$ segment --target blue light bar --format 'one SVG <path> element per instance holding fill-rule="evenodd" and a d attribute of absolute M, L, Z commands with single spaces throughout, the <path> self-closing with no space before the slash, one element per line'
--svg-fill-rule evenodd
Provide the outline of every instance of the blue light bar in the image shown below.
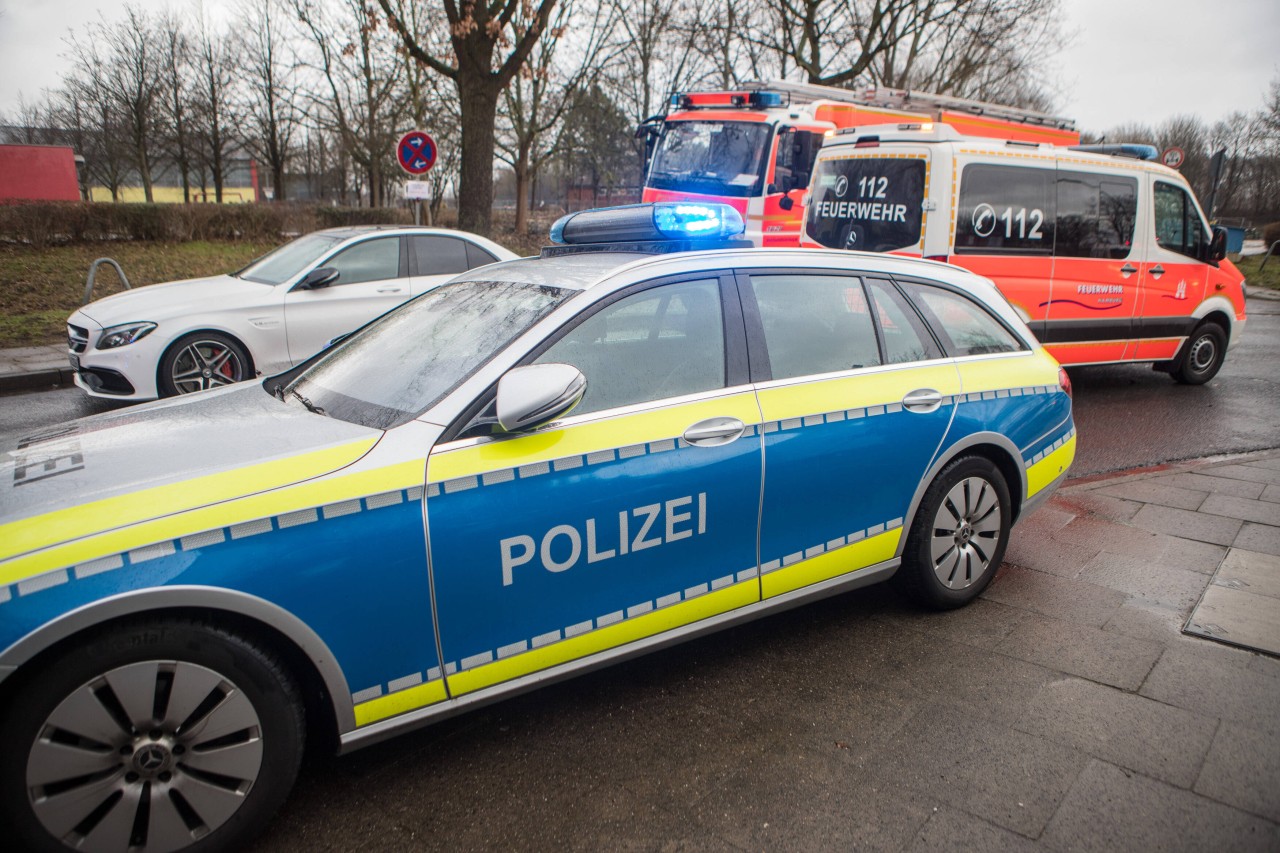
<path fill-rule="evenodd" d="M 708 242 L 730 239 L 741 235 L 745 228 L 741 214 L 730 205 L 714 203 L 661 202 L 657 203 L 594 209 L 572 213 L 560 218 L 552 227 L 550 237 L 553 242 L 564 245 L 578 245 L 635 242 L 687 241 Z"/>
<path fill-rule="evenodd" d="M 776 92 L 758 91 L 751 94 L 751 103 L 755 106 L 763 108 L 772 108 L 784 106 L 782 94 Z"/>

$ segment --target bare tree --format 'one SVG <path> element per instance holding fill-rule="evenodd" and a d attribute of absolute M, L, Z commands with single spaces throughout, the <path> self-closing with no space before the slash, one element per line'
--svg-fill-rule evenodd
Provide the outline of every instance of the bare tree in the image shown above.
<path fill-rule="evenodd" d="M 193 118 L 197 143 L 197 157 L 203 169 L 207 169 L 213 183 L 215 203 L 223 203 L 228 163 L 234 144 L 233 90 L 238 66 L 237 44 L 220 34 L 212 32 L 207 21 L 202 18 L 193 63 Z"/>
<path fill-rule="evenodd" d="M 153 202 L 152 168 L 157 142 L 157 128 L 162 71 L 162 52 L 155 22 L 136 6 L 126 6 L 124 19 L 113 24 L 101 20 L 87 27 L 82 37 L 72 35 L 69 40 L 76 76 L 90 83 L 101 97 L 104 118 L 118 119 L 127 135 L 138 177 L 141 181 L 146 202 Z"/>
<path fill-rule="evenodd" d="M 459 214 L 459 227 L 488 234 L 491 227 L 496 113 L 500 95 L 525 63 L 546 26 L 557 0 L 505 0 L 441 0 L 448 29 L 448 48 L 429 31 L 415 32 L 405 23 L 404 4 L 425 4 L 427 0 L 378 0 L 413 59 L 455 82 L 460 102 L 462 151 Z"/>
<path fill-rule="evenodd" d="M 401 67 L 394 52 L 399 42 L 383 23 L 375 8 L 362 0 L 343 0 L 335 5 L 335 15 L 313 0 L 295 0 L 294 10 L 309 35 L 316 57 L 314 66 L 326 84 L 326 97 L 313 96 L 314 116 L 326 130 L 334 133 L 366 178 L 370 207 L 385 206 L 389 171 L 399 123 L 405 113 L 405 105 L 399 91 Z"/>
<path fill-rule="evenodd" d="M 179 172 L 185 204 L 191 201 L 191 175 L 193 160 L 191 133 L 191 73 L 192 55 L 191 46 L 181 21 L 171 13 L 165 13 L 158 22 L 157 33 L 160 37 L 162 86 L 163 92 L 161 114 L 165 123 L 170 150 L 170 158 Z"/>
<path fill-rule="evenodd" d="M 531 191 L 541 165 L 555 152 L 558 135 L 554 133 L 590 71 L 594 70 L 605 44 L 605 37 L 617 18 L 616 6 L 598 4 L 579 15 L 574 3 L 570 0 L 557 8 L 547 29 L 543 31 L 528 61 L 503 94 L 501 129 L 497 142 L 498 157 L 511 166 L 515 177 L 516 207 L 515 232 L 523 235 L 528 228 Z"/>
<path fill-rule="evenodd" d="M 280 0 L 245 0 L 243 8 L 243 40 L 240 50 L 245 95 L 242 136 L 244 144 L 270 171 L 274 201 L 284 201 L 287 194 L 285 174 L 292 152 L 293 139 L 298 127 L 300 115 L 294 104 L 296 76 L 296 66 L 287 46 L 282 18 L 283 10 Z"/>

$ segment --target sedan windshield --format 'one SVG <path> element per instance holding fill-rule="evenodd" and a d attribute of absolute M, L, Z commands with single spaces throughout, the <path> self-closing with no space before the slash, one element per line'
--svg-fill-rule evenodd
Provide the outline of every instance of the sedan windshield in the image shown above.
<path fill-rule="evenodd" d="M 272 285 L 280 284 L 294 277 L 342 241 L 341 237 L 322 234 L 310 234 L 286 244 L 261 257 L 234 275 L 240 279 Z"/>
<path fill-rule="evenodd" d="M 761 180 L 770 140 L 770 126 L 762 123 L 735 121 L 675 121 L 667 124 L 654 156 L 648 179 L 648 186 L 657 189 L 734 197 L 753 196 Z"/>
<path fill-rule="evenodd" d="M 492 281 L 468 281 L 437 288 L 383 316 L 358 334 L 338 345 L 288 387 L 285 399 L 298 399 L 310 409 L 339 419 L 383 430 L 403 424 L 439 401 L 520 334 L 540 320 L 575 291 L 543 285 Z"/>

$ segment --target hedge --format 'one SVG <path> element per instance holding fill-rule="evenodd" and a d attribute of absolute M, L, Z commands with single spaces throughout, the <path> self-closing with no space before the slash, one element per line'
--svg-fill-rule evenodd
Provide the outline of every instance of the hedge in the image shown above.
<path fill-rule="evenodd" d="M 1280 241 L 1280 222 L 1274 222 L 1264 226 L 1262 230 L 1262 238 L 1265 245 L 1268 249 L 1275 241 Z"/>
<path fill-rule="evenodd" d="M 268 241 L 329 227 L 371 224 L 406 224 L 412 221 L 410 210 L 402 208 L 342 208 L 311 204 L 134 204 L 53 202 L 0 204 L 0 240 L 40 247 L 55 243 L 87 243 L 120 240 L 175 242 L 195 240 L 237 240 Z"/>

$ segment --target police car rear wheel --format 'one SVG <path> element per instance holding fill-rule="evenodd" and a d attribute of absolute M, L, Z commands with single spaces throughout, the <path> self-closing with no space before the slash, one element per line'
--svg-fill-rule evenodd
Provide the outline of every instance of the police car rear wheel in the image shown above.
<path fill-rule="evenodd" d="M 232 848 L 260 829 L 286 797 L 294 781 L 302 753 L 304 722 L 296 687 L 275 658 L 246 639 L 197 622 L 173 620 L 139 625 L 79 641 L 59 659 L 42 663 L 38 677 L 25 682 L 0 720 L 13 745 L 0 756 L 0 804 L 26 850 L 66 850 L 196 851 Z"/>
<path fill-rule="evenodd" d="M 903 563 L 894 577 L 896 586 L 918 603 L 934 609 L 948 609 L 962 606 L 978 596 L 991 581 L 1002 560 L 1011 527 L 1010 497 L 1006 481 L 995 464 L 983 457 L 963 457 L 948 465 L 929 486 L 916 513 L 903 553 Z"/>
<path fill-rule="evenodd" d="M 1172 373 L 1174 379 L 1181 384 L 1197 385 L 1206 383 L 1216 375 L 1225 360 L 1227 344 L 1225 332 L 1216 323 L 1208 322 L 1198 326 L 1187 341 Z"/>

